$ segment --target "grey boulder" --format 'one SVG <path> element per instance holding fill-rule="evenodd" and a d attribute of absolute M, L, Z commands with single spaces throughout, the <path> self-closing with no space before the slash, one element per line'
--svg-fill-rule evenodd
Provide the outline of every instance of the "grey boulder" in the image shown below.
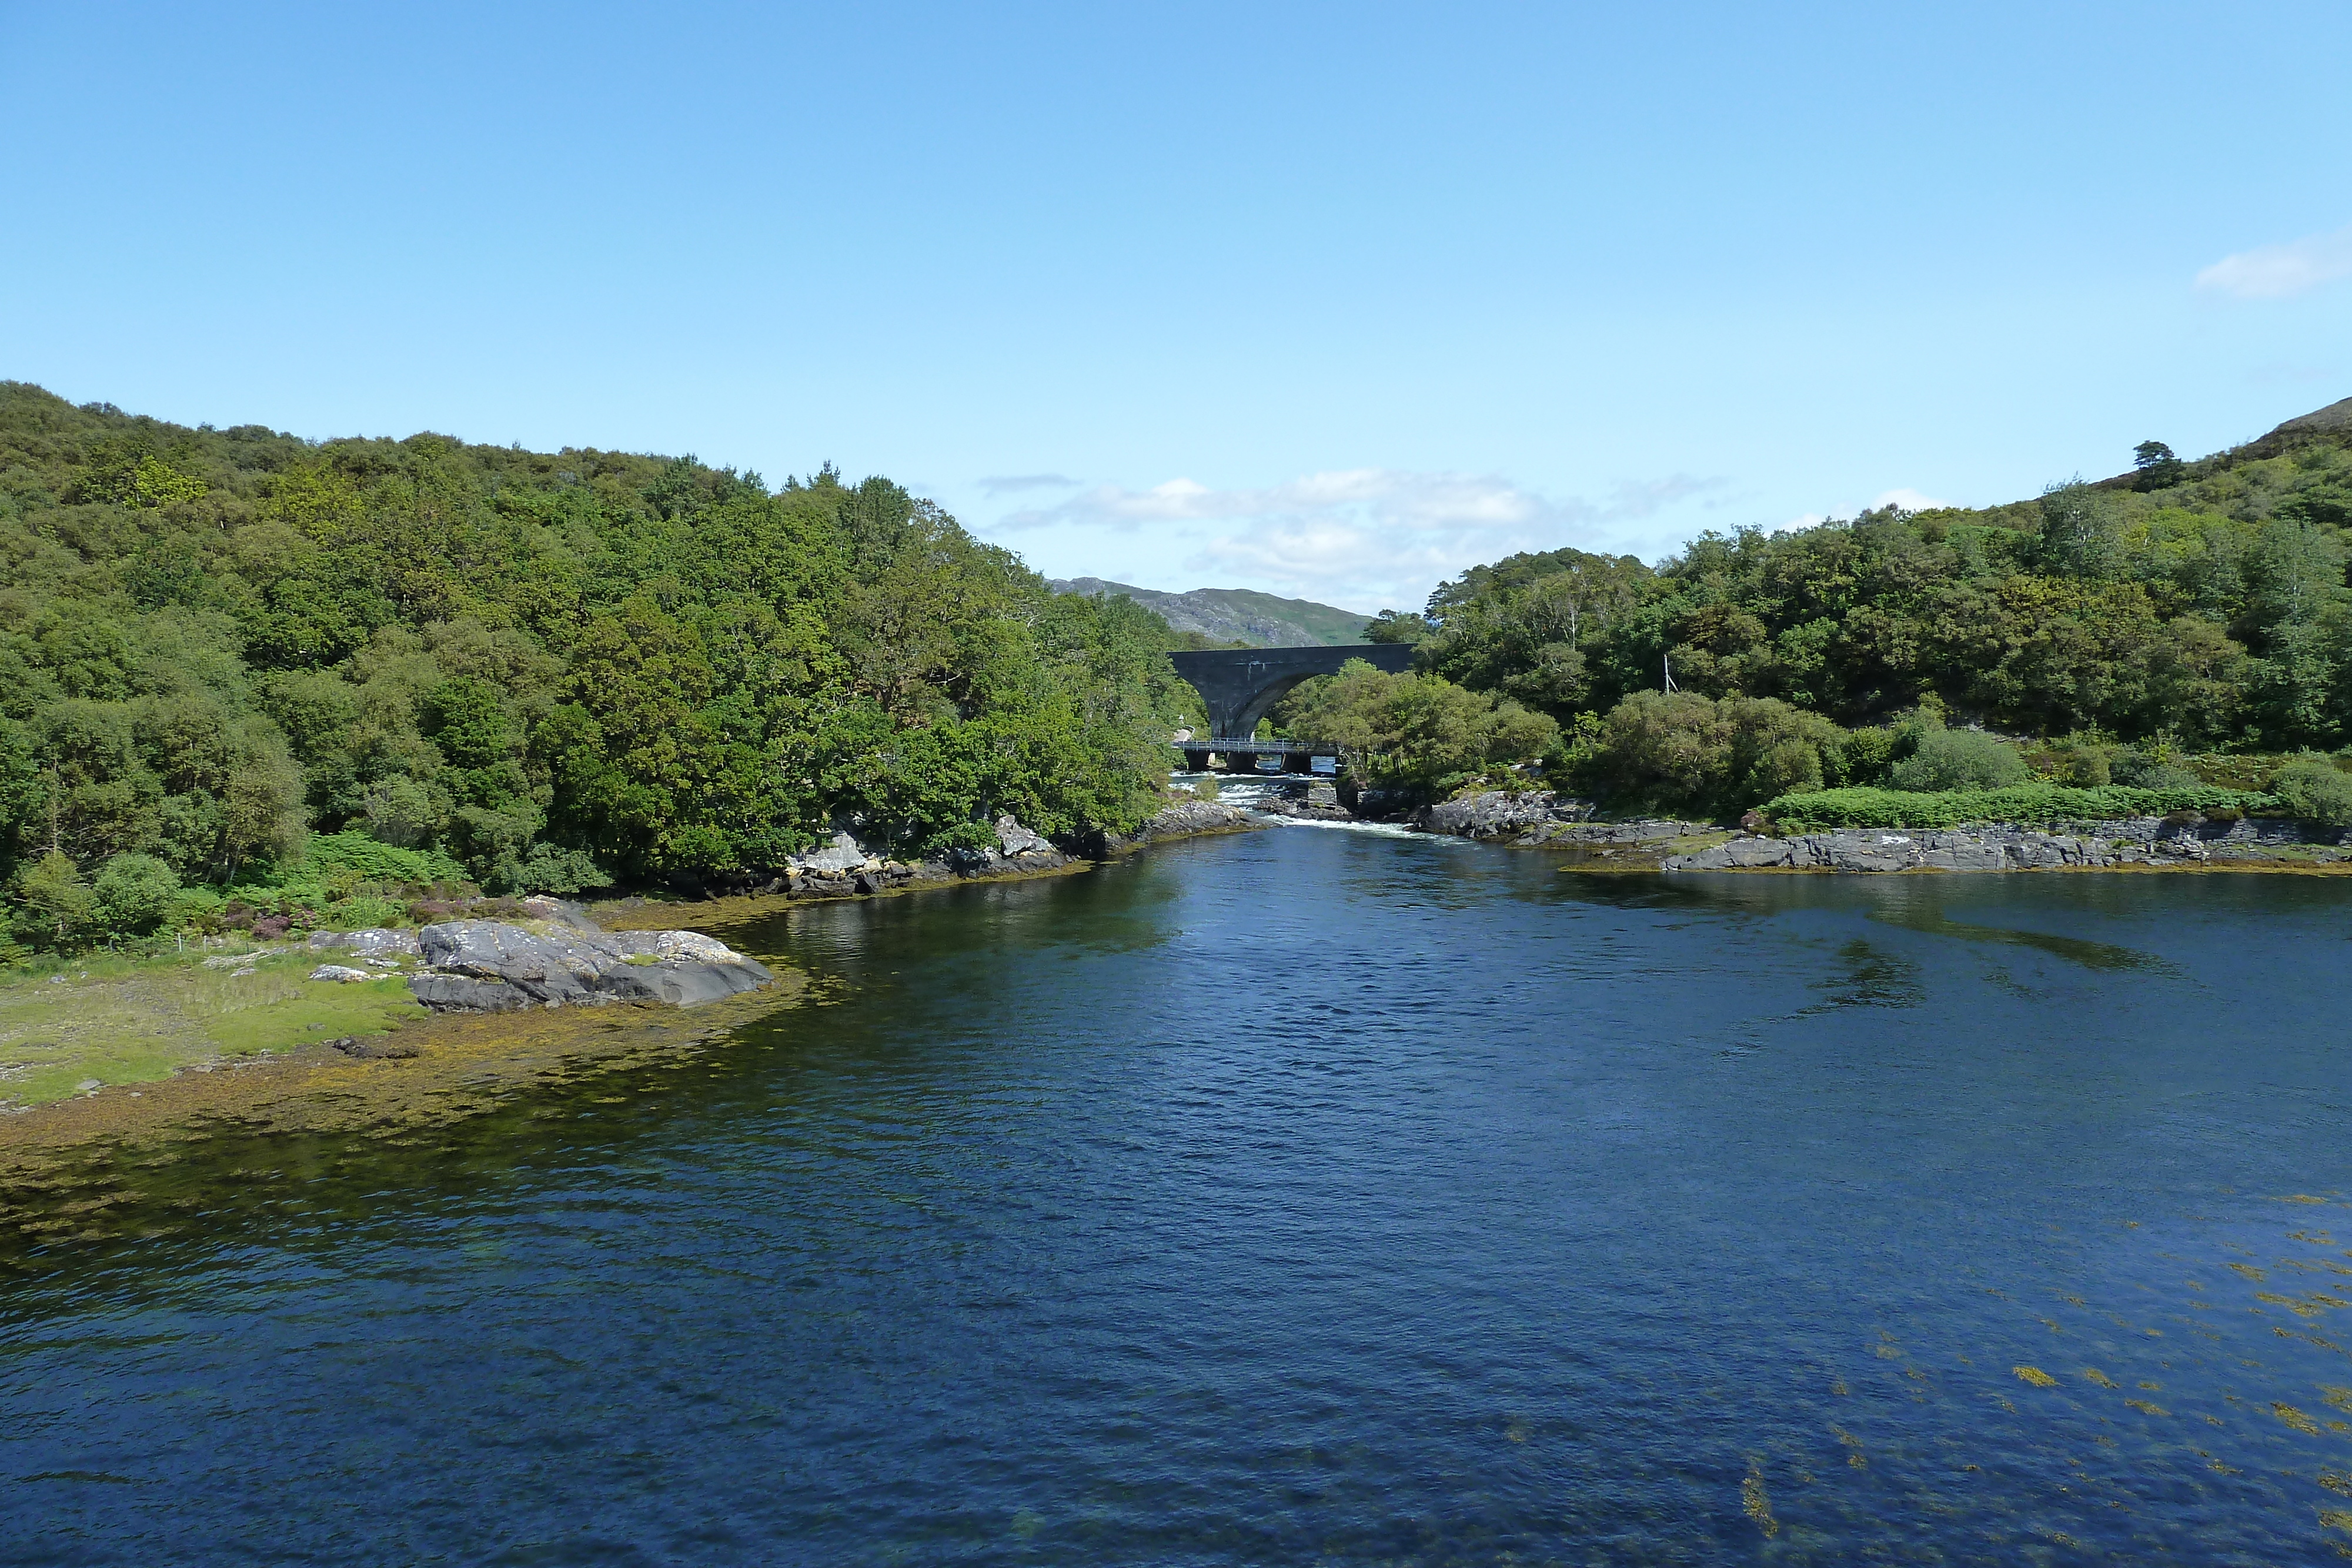
<path fill-rule="evenodd" d="M 319 932 L 309 936 L 308 945 L 312 952 L 334 950 L 347 951 L 361 958 L 380 957 L 394 955 L 416 956 L 420 950 L 417 932 L 401 929 L 369 929 L 344 933 Z"/>
<path fill-rule="evenodd" d="M 497 1011 L 523 1007 L 642 1000 L 689 1006 L 758 988 L 774 977 L 763 966 L 698 933 L 679 931 L 605 934 L 568 931 L 543 935 L 499 922 L 461 921 L 425 926 L 417 936 L 428 970 L 411 976 L 411 993 L 434 1010 Z"/>

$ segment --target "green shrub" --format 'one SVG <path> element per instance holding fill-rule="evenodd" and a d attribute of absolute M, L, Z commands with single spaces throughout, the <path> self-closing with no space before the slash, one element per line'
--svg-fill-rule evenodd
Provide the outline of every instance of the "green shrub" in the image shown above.
<path fill-rule="evenodd" d="M 2022 783 L 2027 775 L 2023 760 L 2012 747 L 1981 731 L 1939 729 L 1922 732 L 1911 755 L 1894 765 L 1887 779 L 1893 789 L 1902 791 L 1923 792 L 1999 789 Z"/>
<path fill-rule="evenodd" d="M 510 880 L 514 888 L 521 893 L 567 895 L 611 886 L 614 880 L 586 852 L 538 842 L 518 864 Z"/>
<path fill-rule="evenodd" d="M 1361 661 L 1350 660 L 1334 675 L 1302 684 L 1280 707 L 1288 732 L 1338 743 L 1347 748 L 1345 765 L 1356 782 L 1428 799 L 1440 799 L 1471 779 L 1498 776 L 1512 764 L 1544 755 L 1559 742 L 1559 726 L 1549 716 L 1523 708 L 1516 700 L 1465 689 L 1433 674 L 1384 673 Z"/>
<path fill-rule="evenodd" d="M 1864 787 L 1883 785 L 1894 763 L 1897 738 L 1894 730 L 1884 728 L 1866 728 L 1846 732 L 1834 747 L 1822 747 L 1825 781 L 1838 787 Z"/>
<path fill-rule="evenodd" d="M 1710 698 L 1696 693 L 1634 692 L 1593 727 L 1580 726 L 1568 761 L 1578 782 L 1615 804 L 1726 815 L 1760 800 L 1818 789 L 1825 779 L 1824 758 L 1844 755 L 1845 736 L 1832 722 L 1773 698 Z"/>
<path fill-rule="evenodd" d="M 182 885 L 170 866 L 152 856 L 128 851 L 111 857 L 102 867 L 93 884 L 91 921 L 100 929 L 117 936 L 144 935 L 157 929 L 172 912 Z"/>
<path fill-rule="evenodd" d="M 2112 781 L 2116 784 L 2134 788 L 2163 789 L 2196 787 L 2204 782 L 2197 774 L 2174 763 L 2136 749 L 2126 749 L 2111 758 L 2110 768 Z"/>
<path fill-rule="evenodd" d="M 998 850 L 1002 844 L 993 828 L 986 822 L 967 821 L 955 824 L 930 835 L 923 843 L 923 853 L 937 856 L 957 850 Z"/>
<path fill-rule="evenodd" d="M 432 851 L 399 848 L 380 841 L 364 832 L 351 831 L 310 837 L 303 862 L 285 869 L 289 881 L 303 871 L 321 872 L 338 870 L 352 873 L 356 881 L 420 884 L 467 880 L 467 869 L 447 854 Z"/>
<path fill-rule="evenodd" d="M 2307 755 L 2291 760 L 2279 769 L 2271 781 L 2271 791 L 2300 819 L 2338 826 L 2352 825 L 2352 775 L 2347 775 L 2324 756 Z"/>
<path fill-rule="evenodd" d="M 1196 798 L 1202 800 L 1214 801 L 1219 798 L 1220 788 L 1215 777 L 1204 777 L 1194 783 L 1191 790 Z"/>
<path fill-rule="evenodd" d="M 1762 812 L 1785 831 L 1803 831 L 1837 828 L 1948 828 L 1994 822 L 2043 823 L 2159 816 L 2182 810 L 2209 813 L 2271 810 L 2279 803 L 2274 797 L 2202 786 L 2159 790 L 2112 786 L 2080 789 L 2051 784 L 2026 784 L 1994 790 L 1910 791 L 1868 789 L 1847 789 L 1784 795 L 1766 804 Z"/>
<path fill-rule="evenodd" d="M 14 892 L 17 911 L 17 935 L 38 946 L 62 946 L 87 926 L 93 913 L 94 891 L 82 880 L 73 860 L 54 849 L 21 870 Z"/>
<path fill-rule="evenodd" d="M 2115 782 L 2109 747 L 2096 743 L 2065 743 L 2053 747 L 2049 754 L 2054 780 L 2064 785 L 2084 788 L 2098 788 Z"/>

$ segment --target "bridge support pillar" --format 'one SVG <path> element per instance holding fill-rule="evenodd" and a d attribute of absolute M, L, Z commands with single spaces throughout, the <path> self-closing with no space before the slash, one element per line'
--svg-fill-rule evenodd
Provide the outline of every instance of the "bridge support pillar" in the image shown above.
<path fill-rule="evenodd" d="M 1208 751 L 1187 748 L 1183 754 L 1186 770 L 1192 772 L 1208 772 L 1212 754 Z"/>

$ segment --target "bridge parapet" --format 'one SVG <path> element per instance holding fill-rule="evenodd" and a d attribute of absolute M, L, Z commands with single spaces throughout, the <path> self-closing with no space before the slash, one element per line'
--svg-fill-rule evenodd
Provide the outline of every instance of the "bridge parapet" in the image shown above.
<path fill-rule="evenodd" d="M 1276 753 L 1333 756 L 1339 755 L 1343 749 L 1339 743 L 1321 740 L 1274 739 L 1260 740 L 1252 738 L 1194 737 L 1172 745 L 1187 752 L 1209 752 L 1236 754 Z"/>

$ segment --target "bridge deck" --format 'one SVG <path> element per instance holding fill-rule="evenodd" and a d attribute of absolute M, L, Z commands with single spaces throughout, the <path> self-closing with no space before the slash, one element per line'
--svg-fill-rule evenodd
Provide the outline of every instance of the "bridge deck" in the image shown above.
<path fill-rule="evenodd" d="M 1339 743 L 1316 740 L 1255 739 L 1236 737 L 1196 737 L 1171 743 L 1174 748 L 1189 752 L 1211 752 L 1239 755 L 1280 754 L 1337 756 L 1343 750 Z"/>

